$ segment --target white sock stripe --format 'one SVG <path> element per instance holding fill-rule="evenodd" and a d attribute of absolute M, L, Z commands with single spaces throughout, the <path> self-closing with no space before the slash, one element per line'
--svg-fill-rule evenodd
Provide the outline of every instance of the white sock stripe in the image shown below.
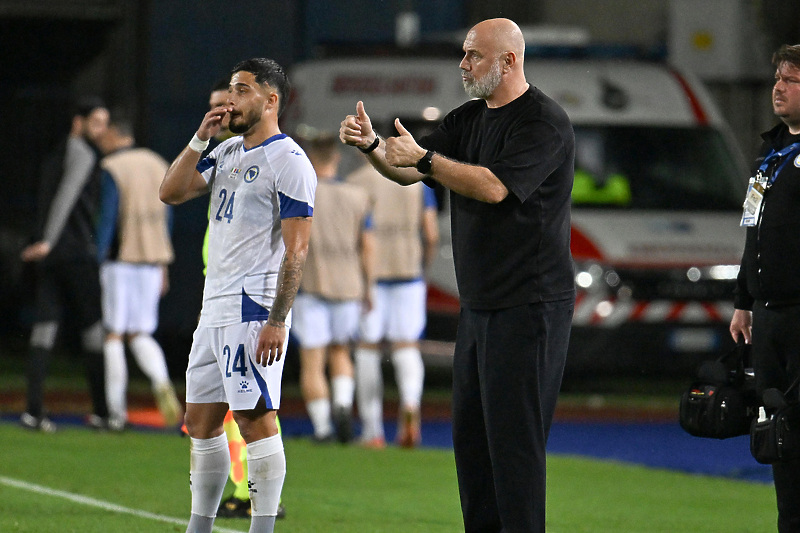
<path fill-rule="evenodd" d="M 227 451 L 228 445 L 226 434 L 224 432 L 220 435 L 209 439 L 201 439 L 191 438 L 192 447 L 192 451 L 201 454 L 208 454 L 215 453 L 222 449 Z"/>
<path fill-rule="evenodd" d="M 270 456 L 275 454 L 280 453 L 284 450 L 284 447 L 281 436 L 282 435 L 278 434 L 249 444 L 246 446 L 248 462 L 255 459 L 255 460 Z"/>

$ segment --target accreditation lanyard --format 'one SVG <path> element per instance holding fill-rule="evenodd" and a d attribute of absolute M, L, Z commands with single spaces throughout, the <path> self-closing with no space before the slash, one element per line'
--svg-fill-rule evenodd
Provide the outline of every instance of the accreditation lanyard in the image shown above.
<path fill-rule="evenodd" d="M 781 171 L 796 152 L 800 152 L 800 142 L 796 142 L 778 151 L 772 150 L 764 159 L 755 176 L 749 179 L 748 187 L 743 209 L 743 213 L 740 225 L 746 227 L 756 226 L 763 206 L 764 195 L 766 190 L 771 187 Z M 777 160 L 783 160 L 778 167 L 774 169 L 771 175 L 767 176 L 766 172 L 770 165 Z"/>

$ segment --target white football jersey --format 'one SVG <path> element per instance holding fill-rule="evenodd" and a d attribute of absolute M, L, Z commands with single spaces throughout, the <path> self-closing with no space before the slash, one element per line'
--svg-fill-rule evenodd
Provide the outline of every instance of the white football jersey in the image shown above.
<path fill-rule="evenodd" d="M 267 318 L 276 293 L 277 277 L 285 249 L 281 231 L 281 219 L 312 216 L 317 178 L 310 161 L 297 143 L 285 134 L 279 134 L 250 149 L 245 149 L 240 135 L 223 142 L 197 164 L 197 169 L 209 185 L 210 195 L 208 262 L 200 324 L 211 328 Z"/>

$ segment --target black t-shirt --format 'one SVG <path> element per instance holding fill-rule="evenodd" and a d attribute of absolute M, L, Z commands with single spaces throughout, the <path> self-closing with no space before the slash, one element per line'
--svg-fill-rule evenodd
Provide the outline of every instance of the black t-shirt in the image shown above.
<path fill-rule="evenodd" d="M 500 108 L 489 109 L 484 100 L 473 100 L 450 112 L 436 130 L 419 141 L 420 145 L 457 161 L 486 167 L 498 177 L 511 193 L 498 205 L 479 201 L 450 192 L 452 235 L 456 276 L 462 305 L 476 309 L 498 309 L 529 303 L 574 298 L 574 277 L 570 247 L 570 207 L 574 168 L 574 135 L 570 121 L 560 106 L 532 85 L 522 96 Z"/>
<path fill-rule="evenodd" d="M 57 241 L 52 244 L 52 249 L 44 261 L 45 265 L 62 261 L 84 260 L 97 261 L 97 253 L 95 234 L 95 229 L 100 190 L 100 175 L 99 158 L 95 152 L 95 161 L 91 173 L 79 194 Z M 34 228 L 33 242 L 43 239 L 51 207 L 64 177 L 64 169 L 67 150 L 67 140 L 63 140 L 55 150 L 46 157 L 41 165 L 36 224 Z M 97 151 L 92 146 L 92 151 Z"/>

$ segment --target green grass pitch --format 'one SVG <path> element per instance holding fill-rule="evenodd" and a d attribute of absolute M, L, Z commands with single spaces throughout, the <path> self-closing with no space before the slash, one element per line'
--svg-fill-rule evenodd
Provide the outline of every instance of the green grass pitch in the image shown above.
<path fill-rule="evenodd" d="M 0 424 L 0 532 L 184 532 L 191 504 L 188 484 L 189 440 L 175 435 L 157 432 L 96 433 L 81 427 L 67 427 L 52 435 L 26 431 L 9 422 Z M 435 449 L 402 450 L 392 447 L 379 451 L 333 445 L 315 445 L 304 439 L 285 440 L 288 473 L 282 495 L 288 518 L 277 522 L 277 532 L 373 533 L 390 532 L 456 532 L 462 530 L 452 451 Z M 775 500 L 772 487 L 768 485 L 684 474 L 610 462 L 551 455 L 548 464 L 548 531 L 552 533 L 659 533 L 702 531 L 706 533 L 754 533 L 775 530 Z M 219 532 L 247 532 L 247 520 L 221 519 L 216 521 Z"/>

